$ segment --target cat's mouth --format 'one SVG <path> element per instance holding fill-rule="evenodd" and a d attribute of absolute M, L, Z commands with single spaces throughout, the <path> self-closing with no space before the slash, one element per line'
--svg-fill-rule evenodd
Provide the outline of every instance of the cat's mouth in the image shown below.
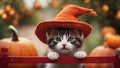
<path fill-rule="evenodd" d="M 63 54 L 67 54 L 71 52 L 71 50 L 67 48 L 63 48 L 59 51 Z"/>
<path fill-rule="evenodd" d="M 63 47 L 65 48 L 60 49 L 63 50 L 70 50 L 70 49 Z"/>

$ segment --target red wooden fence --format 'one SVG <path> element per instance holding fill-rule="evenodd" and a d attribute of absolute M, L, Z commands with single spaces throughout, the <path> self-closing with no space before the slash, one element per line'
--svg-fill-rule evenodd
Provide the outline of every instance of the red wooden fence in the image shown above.
<path fill-rule="evenodd" d="M 115 56 L 103 57 L 87 57 L 83 59 L 77 59 L 73 57 L 61 57 L 56 61 L 52 61 L 50 60 L 46 57 L 30 57 L 26 56 L 22 57 L 16 57 L 8 56 L 8 49 L 6 48 L 2 48 L 1 53 L 0 61 L 2 68 L 8 68 L 8 63 L 58 63 L 63 64 L 67 63 L 70 64 L 68 63 L 72 64 L 85 63 L 113 63 L 114 64 L 114 68 L 120 68 L 120 59 L 119 58 Z"/>

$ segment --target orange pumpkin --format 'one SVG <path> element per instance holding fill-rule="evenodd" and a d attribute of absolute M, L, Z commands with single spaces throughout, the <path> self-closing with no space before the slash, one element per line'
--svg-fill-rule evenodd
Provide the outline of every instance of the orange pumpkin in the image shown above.
<path fill-rule="evenodd" d="M 41 6 L 39 2 L 37 0 L 34 5 L 35 10 L 41 10 L 42 7 Z"/>
<path fill-rule="evenodd" d="M 107 34 L 105 36 L 105 41 L 108 45 L 109 47 L 116 48 L 120 47 L 120 36 L 119 35 Z"/>
<path fill-rule="evenodd" d="M 116 34 L 116 30 L 112 27 L 108 26 L 110 27 L 104 27 L 102 30 L 103 35 L 108 34 L 106 33 Z"/>
<path fill-rule="evenodd" d="M 7 38 L 0 40 L 0 49 L 3 48 L 8 48 L 8 56 L 37 56 L 37 52 L 33 44 L 28 40 L 24 38 L 18 37 L 16 33 L 16 29 L 12 26 L 10 26 L 10 28 L 13 33 L 13 37 L 11 38 Z M 10 63 L 8 67 L 11 68 L 35 68 L 36 65 L 34 64 L 21 64 L 23 63 L 18 64 L 14 64 Z M 1 52 L 0 50 L 0 54 L 1 56 Z"/>
<path fill-rule="evenodd" d="M 109 56 L 115 56 L 114 51 L 115 50 L 104 45 L 103 46 L 99 46 L 92 50 L 92 51 L 89 56 L 93 57 L 97 56 L 96 57 Z M 100 63 L 102 64 L 96 63 L 91 63 L 93 64 L 88 64 L 87 63 L 86 68 L 114 68 L 114 65 L 111 63 L 112 64 L 108 63 Z"/>
<path fill-rule="evenodd" d="M 59 1 L 57 0 L 53 0 L 52 2 L 52 6 L 56 7 L 57 5 L 58 7 Z"/>

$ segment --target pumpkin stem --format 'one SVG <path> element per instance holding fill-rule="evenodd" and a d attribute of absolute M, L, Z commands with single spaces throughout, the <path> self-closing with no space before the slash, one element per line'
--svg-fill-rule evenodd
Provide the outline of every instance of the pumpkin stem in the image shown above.
<path fill-rule="evenodd" d="M 13 41 L 19 41 L 17 34 L 17 30 L 14 26 L 10 25 L 9 28 L 12 32 L 13 33 L 12 40 Z"/>

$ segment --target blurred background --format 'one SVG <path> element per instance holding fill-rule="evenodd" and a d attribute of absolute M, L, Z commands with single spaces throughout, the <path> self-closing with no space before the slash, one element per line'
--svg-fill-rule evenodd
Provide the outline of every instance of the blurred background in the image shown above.
<path fill-rule="evenodd" d="M 87 52 L 89 54 L 93 48 L 94 48 L 97 46 L 102 45 L 104 41 L 102 32 L 102 28 L 108 26 L 114 27 L 118 34 L 120 34 L 120 0 L 0 0 L 0 39 L 11 37 L 11 33 L 8 31 L 8 27 L 9 25 L 13 25 L 18 29 L 18 33 L 20 37 L 24 37 L 29 39 L 35 46 L 40 56 L 42 56 L 46 54 L 47 50 L 47 46 L 43 46 L 46 45 L 39 41 L 39 39 L 35 36 L 34 32 L 37 24 L 42 21 L 47 20 L 49 20 L 54 19 L 54 18 L 58 12 L 66 6 L 70 4 L 73 4 L 88 8 L 90 8 L 94 9 L 97 13 L 98 15 L 95 17 L 92 16 L 87 14 L 80 17 L 79 20 L 80 21 L 84 21 L 92 25 L 93 26 L 93 30 L 91 34 L 86 40 L 84 43 L 84 48 Z"/>

